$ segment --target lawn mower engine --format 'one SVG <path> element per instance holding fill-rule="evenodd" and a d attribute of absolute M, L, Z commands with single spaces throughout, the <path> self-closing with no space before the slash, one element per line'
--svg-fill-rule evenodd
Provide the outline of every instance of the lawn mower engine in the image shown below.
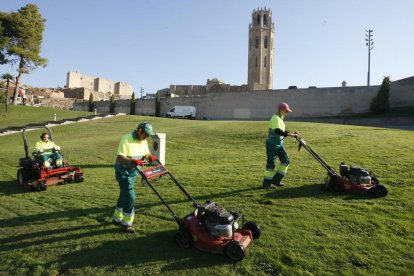
<path fill-rule="evenodd" d="M 207 201 L 207 204 L 201 205 L 198 209 L 198 213 L 200 222 L 204 223 L 207 231 L 210 235 L 217 237 L 227 238 L 231 238 L 235 229 L 239 228 L 237 221 L 240 215 L 237 211 L 229 212 L 223 207 L 217 205 L 216 203 Z"/>

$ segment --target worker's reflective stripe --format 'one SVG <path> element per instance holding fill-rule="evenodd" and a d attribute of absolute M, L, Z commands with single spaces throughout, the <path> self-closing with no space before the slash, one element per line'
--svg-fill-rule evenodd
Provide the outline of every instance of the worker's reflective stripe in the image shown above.
<path fill-rule="evenodd" d="M 120 208 L 116 208 L 113 215 L 113 218 L 115 221 L 120 223 L 121 222 L 123 218 L 122 209 Z"/>
<path fill-rule="evenodd" d="M 273 178 L 274 174 L 274 173 L 273 169 L 265 169 L 264 176 L 265 179 L 271 180 Z"/>
<path fill-rule="evenodd" d="M 285 175 L 287 171 L 289 165 L 284 163 L 282 163 L 278 166 L 277 171 L 277 173 L 283 175 Z"/>
<path fill-rule="evenodd" d="M 134 218 L 134 214 L 132 213 L 123 213 L 123 217 L 121 221 L 122 224 L 125 225 L 131 226 L 133 222 Z"/>

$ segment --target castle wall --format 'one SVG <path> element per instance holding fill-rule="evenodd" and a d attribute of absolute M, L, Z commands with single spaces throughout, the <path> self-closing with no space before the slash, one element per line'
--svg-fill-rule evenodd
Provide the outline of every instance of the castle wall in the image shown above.
<path fill-rule="evenodd" d="M 106 93 L 110 92 L 112 94 L 123 96 L 131 96 L 133 92 L 133 88 L 128 84 L 124 82 L 116 82 L 102 78 L 98 77 L 98 78 L 90 76 L 85 75 L 78 72 L 68 72 L 67 77 L 66 88 L 83 88 L 95 91 Z"/>

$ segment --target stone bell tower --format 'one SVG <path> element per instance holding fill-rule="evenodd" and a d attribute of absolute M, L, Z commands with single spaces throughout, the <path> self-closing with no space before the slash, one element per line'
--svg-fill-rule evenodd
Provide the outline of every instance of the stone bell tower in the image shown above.
<path fill-rule="evenodd" d="M 262 90 L 273 89 L 273 67 L 274 45 L 274 25 L 272 19 L 272 10 L 264 8 L 265 9 L 255 9 L 252 14 L 252 21 L 249 25 L 248 64 L 248 90 Z"/>

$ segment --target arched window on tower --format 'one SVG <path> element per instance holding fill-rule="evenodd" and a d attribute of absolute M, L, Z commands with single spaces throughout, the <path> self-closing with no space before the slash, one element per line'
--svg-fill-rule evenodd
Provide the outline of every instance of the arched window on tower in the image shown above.
<path fill-rule="evenodd" d="M 268 48 L 268 38 L 269 37 L 265 36 L 264 43 L 264 48 Z"/>
<path fill-rule="evenodd" d="M 256 37 L 255 46 L 256 50 L 259 46 L 259 39 L 260 38 Z"/>
<path fill-rule="evenodd" d="M 266 14 L 264 15 L 263 16 L 263 24 L 266 25 L 267 25 L 267 18 Z"/>
<path fill-rule="evenodd" d="M 264 67 L 268 66 L 267 65 L 267 58 L 265 55 L 264 60 Z"/>
<path fill-rule="evenodd" d="M 255 66 L 257 69 L 258 64 L 258 60 L 256 55 L 255 60 Z"/>
<path fill-rule="evenodd" d="M 249 52 L 251 49 L 252 40 L 250 39 L 249 39 Z"/>
<path fill-rule="evenodd" d="M 257 25 L 260 25 L 260 15 L 257 15 Z"/>

